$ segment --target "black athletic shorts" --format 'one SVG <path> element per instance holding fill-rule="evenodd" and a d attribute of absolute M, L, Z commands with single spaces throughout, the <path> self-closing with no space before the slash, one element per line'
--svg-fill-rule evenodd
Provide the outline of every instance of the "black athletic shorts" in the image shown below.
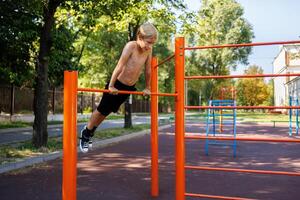
<path fill-rule="evenodd" d="M 119 94 L 115 95 L 108 93 L 103 93 L 102 99 L 101 100 L 97 108 L 97 109 L 102 115 L 106 116 L 110 114 L 112 112 L 117 112 L 121 104 L 125 102 L 126 100 L 130 95 L 128 94 Z M 135 85 L 131 86 L 126 85 L 122 83 L 118 80 L 115 81 L 114 87 L 119 90 L 134 91 L 136 91 Z M 109 83 L 107 83 L 105 87 L 105 89 L 109 89 L 108 88 Z"/>

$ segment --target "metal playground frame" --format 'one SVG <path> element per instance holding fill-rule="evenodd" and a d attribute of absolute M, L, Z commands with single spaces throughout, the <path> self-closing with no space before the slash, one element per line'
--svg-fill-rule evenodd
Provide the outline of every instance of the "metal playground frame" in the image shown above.
<path fill-rule="evenodd" d="M 260 43 L 231 44 L 210 46 L 186 47 L 184 37 L 177 37 L 175 40 L 175 54 L 170 56 L 158 64 L 157 59 L 153 57 L 152 64 L 151 91 L 151 155 L 151 194 L 154 198 L 159 195 L 158 172 L 158 134 L 157 125 L 158 110 L 157 106 L 158 102 L 158 96 L 169 96 L 175 98 L 175 177 L 175 182 L 176 200 L 183 200 L 188 196 L 193 197 L 221 199 L 246 199 L 248 198 L 219 196 L 204 194 L 197 194 L 186 192 L 185 181 L 185 170 L 199 170 L 220 171 L 233 172 L 277 175 L 300 176 L 300 173 L 280 171 L 257 170 L 228 168 L 217 168 L 189 165 L 185 163 L 185 140 L 198 139 L 204 140 L 207 139 L 232 141 L 277 142 L 300 143 L 300 139 L 289 138 L 287 139 L 254 138 L 246 137 L 241 138 L 210 136 L 193 136 L 185 132 L 185 126 L 184 115 L 186 109 L 227 109 L 229 106 L 188 106 L 184 105 L 185 92 L 184 89 L 184 80 L 199 79 L 246 78 L 267 77 L 290 76 L 300 76 L 300 73 L 296 74 L 268 74 L 246 75 L 199 76 L 185 76 L 185 51 L 218 48 L 236 48 L 254 46 L 276 45 L 300 43 L 300 41 L 268 42 Z M 63 172 L 62 195 L 63 200 L 76 200 L 77 156 L 77 92 L 109 92 L 109 90 L 103 90 L 83 88 L 78 88 L 77 83 L 77 71 L 65 71 L 64 76 L 64 117 L 63 140 Z M 158 93 L 157 80 L 157 74 L 158 66 L 174 58 L 175 60 L 175 93 Z M 230 109 L 299 109 L 300 106 L 235 106 Z M 142 92 L 136 92 L 120 91 L 119 93 L 142 95 Z"/>

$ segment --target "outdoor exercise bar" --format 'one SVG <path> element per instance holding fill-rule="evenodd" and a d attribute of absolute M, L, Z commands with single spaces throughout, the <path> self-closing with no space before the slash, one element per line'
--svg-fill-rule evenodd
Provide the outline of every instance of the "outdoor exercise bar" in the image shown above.
<path fill-rule="evenodd" d="M 293 74 L 264 74 L 246 75 L 225 75 L 203 76 L 186 76 L 185 79 L 222 79 L 239 78 L 251 78 L 268 77 L 287 77 L 296 76 L 300 76 L 300 73 L 295 73 Z"/>
<path fill-rule="evenodd" d="M 83 88 L 78 88 L 78 90 L 76 91 L 83 92 L 93 92 L 104 93 L 108 93 L 112 91 L 105 89 L 99 89 Z M 139 91 L 128 91 L 118 90 L 118 93 L 121 94 L 127 94 L 140 95 L 144 95 L 144 93 Z M 151 93 L 151 97 L 152 95 L 155 96 L 177 96 L 177 94 L 169 93 L 161 93 L 153 92 L 155 93 Z"/>
<path fill-rule="evenodd" d="M 188 167 L 184 165 L 185 156 L 184 154 L 185 150 L 184 143 L 182 143 L 182 140 L 187 139 L 207 139 L 210 137 L 204 136 L 184 136 L 183 130 L 179 128 L 175 130 L 176 146 L 176 200 L 185 200 L 185 196 L 198 197 L 202 197 L 220 199 L 244 199 L 246 198 L 234 197 L 230 197 L 210 195 L 199 194 L 185 193 L 185 174 L 184 170 L 187 168 L 192 169 L 197 168 L 197 166 L 193 167 Z M 300 43 L 300 40 L 289 41 L 273 42 L 246 43 L 242 44 L 235 44 L 213 45 L 208 46 L 188 47 L 184 47 L 184 38 L 180 37 L 175 39 L 175 69 L 185 71 L 184 60 L 184 50 L 210 49 L 223 48 L 231 48 L 244 47 L 257 46 L 276 45 L 291 44 Z M 184 114 L 184 109 L 252 109 L 273 109 L 277 108 L 286 109 L 300 109 L 300 106 L 229 106 L 190 106 L 184 105 L 184 102 L 176 102 L 176 116 L 178 113 L 178 118 L 180 118 L 179 112 Z M 239 75 L 205 76 L 186 76 L 179 80 L 182 84 L 186 78 L 186 80 L 191 79 L 206 79 L 235 78 L 246 78 L 269 77 L 299 76 L 299 73 L 295 74 L 268 74 L 246 75 Z M 226 140 L 258 141 L 273 142 L 300 142 L 300 139 L 281 139 L 249 138 L 231 138 L 215 137 L 211 137 L 211 139 Z M 182 120 L 175 120 L 175 126 L 179 127 L 184 126 L 184 119 Z M 184 93 L 184 89 L 177 91 L 177 101 Z M 277 171 L 272 173 L 278 173 Z M 289 172 L 283 172 L 289 174 Z M 231 169 L 234 170 L 239 170 L 237 169 Z"/>
<path fill-rule="evenodd" d="M 159 194 L 159 182 L 158 151 L 158 100 L 158 96 L 154 95 L 152 96 L 151 97 L 151 193 L 152 197 L 157 197 Z M 158 70 L 157 65 L 158 61 L 156 57 L 152 57 L 151 68 L 151 93 L 153 94 L 158 92 Z"/>
<path fill-rule="evenodd" d="M 187 193 L 185 191 L 185 147 L 184 138 L 192 139 L 191 136 L 184 136 L 184 109 L 197 109 L 201 108 L 206 109 L 210 108 L 231 109 L 265 109 L 284 108 L 288 109 L 295 108 L 300 108 L 300 106 L 234 106 L 229 108 L 228 106 L 184 106 L 184 79 L 194 79 L 184 76 L 185 69 L 184 58 L 185 50 L 207 49 L 214 48 L 242 47 L 253 46 L 274 45 L 300 43 L 300 41 L 272 42 L 256 43 L 234 44 L 193 47 L 185 47 L 184 41 L 184 37 L 177 37 L 175 40 L 175 55 L 170 56 L 161 62 L 162 63 L 170 60 L 175 56 L 175 94 L 159 93 L 153 86 L 151 98 L 159 96 L 170 96 L 175 97 L 175 169 L 176 173 L 175 182 L 176 200 L 185 200 L 185 196 L 202 197 L 222 199 L 235 199 L 240 200 L 245 198 L 208 195 Z M 77 71 L 69 72 L 65 72 L 64 94 L 64 139 L 63 143 L 64 147 L 63 174 L 63 200 L 76 200 L 76 182 L 77 144 L 77 97 L 76 93 L 79 91 L 92 92 L 109 92 L 109 90 L 102 90 L 82 88 L 77 88 Z M 155 172 L 151 171 L 151 176 L 154 181 L 152 184 L 151 195 L 156 196 L 158 195 L 158 172 L 155 176 Z M 158 153 L 157 144 L 157 135 L 150 137 L 154 154 Z M 157 172 L 158 162 L 155 157 L 152 157 L 151 163 L 154 164 L 153 170 Z M 138 92 L 119 91 L 120 95 L 122 93 L 141 95 L 144 93 Z M 152 61 L 152 67 L 157 69 L 157 61 Z M 204 78 L 218 78 L 214 76 L 207 76 Z M 257 76 L 253 75 L 253 77 L 270 77 L 272 76 Z M 156 132 L 151 129 L 153 133 L 157 134 L 157 124 L 156 126 Z M 226 76 L 225 78 L 233 78 L 233 76 Z M 286 76 L 294 76 L 296 74 L 289 75 Z M 239 77 L 242 78 L 251 78 L 249 77 Z M 155 114 L 150 115 L 154 117 L 157 113 Z M 256 139 L 252 141 L 257 141 L 260 139 Z M 275 75 L 278 76 L 284 76 L 286 75 Z M 157 179 L 153 178 L 153 174 Z M 291 142 L 287 140 L 284 142 Z"/>
<path fill-rule="evenodd" d="M 175 192 L 176 190 L 175 199 L 178 200 L 185 200 L 185 172 L 184 168 L 185 164 L 185 152 L 184 133 L 185 129 L 184 110 L 184 71 L 185 73 L 184 57 L 185 53 L 184 48 L 184 37 L 176 37 L 175 40 L 175 91 L 178 95 L 175 100 Z"/>
<path fill-rule="evenodd" d="M 300 43 L 300 40 L 294 40 L 292 41 L 286 41 L 268 42 L 263 42 L 251 43 L 233 44 L 215 45 L 202 46 L 190 47 L 186 47 L 183 49 L 188 50 L 207 49 L 225 48 L 245 47 L 256 46 L 264 46 L 275 45 L 292 44 Z"/>
<path fill-rule="evenodd" d="M 185 109 L 300 109 L 300 106 L 184 106 Z"/>
<path fill-rule="evenodd" d="M 76 182 L 77 174 L 77 92 L 110 92 L 110 90 L 102 89 L 78 88 L 78 71 L 64 71 L 64 112 L 63 145 L 63 172 L 62 195 L 63 200 L 76 200 L 77 180 Z M 151 196 L 157 197 L 159 192 L 158 169 L 158 96 L 164 96 L 177 97 L 177 93 L 158 93 L 158 86 L 157 69 L 158 64 L 157 58 L 153 57 L 151 64 L 151 134 Z M 119 90 L 118 93 L 125 94 L 144 95 L 144 92 L 134 91 L 125 91 Z"/>
<path fill-rule="evenodd" d="M 217 199 L 232 200 L 255 200 L 253 199 L 246 198 L 234 197 L 227 197 L 223 196 L 211 195 L 201 194 L 185 193 L 185 196 L 195 197 L 206 198 Z"/>
<path fill-rule="evenodd" d="M 244 169 L 230 168 L 221 168 L 213 167 L 195 166 L 185 166 L 185 169 L 199 170 L 216 171 L 234 172 L 252 173 L 255 174 L 263 174 L 280 175 L 296 176 L 300 176 L 300 173 L 298 172 L 291 172 L 279 171 L 261 170 Z"/>
<path fill-rule="evenodd" d="M 226 137 L 208 136 L 199 136 L 191 135 L 187 135 L 186 134 L 185 139 L 205 139 L 222 140 L 229 140 L 227 141 L 234 140 L 243 141 L 254 142 L 252 141 L 259 142 L 278 142 L 295 143 L 300 143 L 300 139 L 293 138 L 281 138 L 273 139 L 263 138 L 259 138 L 241 137 L 235 137 L 237 138 L 230 137 Z M 187 134 L 189 134 L 188 132 Z"/>
<path fill-rule="evenodd" d="M 156 65 L 154 66 L 155 68 L 165 63 L 175 57 L 175 54 L 173 54 L 164 59 Z"/>

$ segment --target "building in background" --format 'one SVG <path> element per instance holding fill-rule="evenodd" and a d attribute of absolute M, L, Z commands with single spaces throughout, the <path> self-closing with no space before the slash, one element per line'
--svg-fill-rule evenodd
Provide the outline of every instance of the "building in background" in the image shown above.
<path fill-rule="evenodd" d="M 300 73 L 300 44 L 294 44 L 290 45 L 283 45 L 280 50 L 279 54 L 275 58 L 273 62 L 273 73 L 276 74 Z M 293 99 L 300 99 L 300 76 L 292 76 L 290 77 L 274 77 L 274 102 L 275 106 L 285 106 L 289 105 L 289 99 L 290 95 Z M 286 111 L 284 110 L 277 109 L 281 111 Z"/>

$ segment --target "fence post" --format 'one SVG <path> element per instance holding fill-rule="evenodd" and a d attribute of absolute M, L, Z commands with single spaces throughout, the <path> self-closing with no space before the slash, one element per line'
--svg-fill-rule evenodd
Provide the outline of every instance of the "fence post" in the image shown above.
<path fill-rule="evenodd" d="M 151 193 L 152 197 L 157 197 L 159 194 L 159 188 L 158 167 L 158 96 L 151 95 L 151 156 Z M 157 64 L 158 64 L 156 56 L 152 58 L 151 67 L 151 93 L 157 93 L 158 91 L 158 77 L 157 79 L 158 73 L 157 74 L 158 69 Z"/>
<path fill-rule="evenodd" d="M 81 92 L 80 95 L 80 112 L 82 116 L 83 114 L 83 92 Z"/>
<path fill-rule="evenodd" d="M 15 107 L 15 88 L 14 84 L 11 84 L 11 93 L 10 98 L 11 96 L 10 101 L 10 119 L 11 119 L 14 113 Z"/>
<path fill-rule="evenodd" d="M 52 112 L 53 116 L 55 113 L 55 95 L 56 91 L 55 87 L 53 87 L 52 92 Z"/>
<path fill-rule="evenodd" d="M 94 111 L 95 103 L 95 95 L 96 94 L 92 93 L 92 101 L 91 105 L 92 113 Z"/>
<path fill-rule="evenodd" d="M 176 200 L 185 200 L 185 157 L 184 134 L 185 129 L 184 128 L 184 71 L 185 73 L 184 66 L 184 37 L 177 37 L 175 40 L 175 92 L 177 95 L 175 101 L 175 155 L 176 179 L 175 187 L 176 195 Z"/>
<path fill-rule="evenodd" d="M 64 71 L 64 111 L 63 134 L 63 170 L 62 193 L 62 200 L 76 200 L 77 170 L 77 81 L 78 71 Z"/>

